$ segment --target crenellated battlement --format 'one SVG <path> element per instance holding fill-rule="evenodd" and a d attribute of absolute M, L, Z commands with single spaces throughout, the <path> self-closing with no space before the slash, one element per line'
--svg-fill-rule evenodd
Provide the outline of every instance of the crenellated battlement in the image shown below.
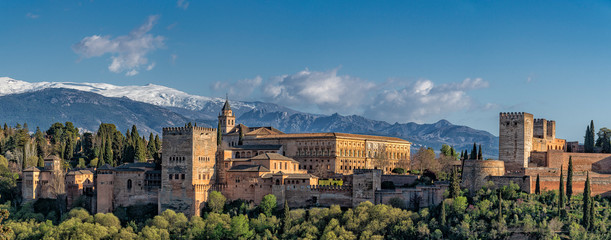
<path fill-rule="evenodd" d="M 188 126 L 186 127 L 166 127 L 162 129 L 164 134 L 171 134 L 184 133 L 201 132 L 216 132 L 215 128 L 200 127 L 194 126 Z"/>
<path fill-rule="evenodd" d="M 520 112 L 502 112 L 498 115 L 500 115 L 500 119 L 517 119 L 524 118 L 525 115 L 530 113 Z"/>
<path fill-rule="evenodd" d="M 536 118 L 538 119 L 534 119 L 534 123 L 537 124 L 541 124 L 549 122 L 550 121 L 545 120 L 547 119 L 541 118 Z"/>

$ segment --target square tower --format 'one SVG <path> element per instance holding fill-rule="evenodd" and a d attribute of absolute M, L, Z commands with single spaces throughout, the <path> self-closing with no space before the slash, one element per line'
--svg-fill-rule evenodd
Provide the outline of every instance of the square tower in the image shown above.
<path fill-rule="evenodd" d="M 532 149 L 533 133 L 533 115 L 529 113 L 520 112 L 518 113 L 500 113 L 499 132 L 499 159 L 505 163 L 505 168 L 508 173 L 515 173 L 528 166 L 530 155 Z"/>
<path fill-rule="evenodd" d="M 215 155 L 217 150 L 216 133 L 216 129 L 190 126 L 185 127 L 172 127 L 163 129 L 162 164 L 161 188 L 159 198 L 159 209 L 160 213 L 167 209 L 171 209 L 177 212 L 181 212 L 188 216 L 199 216 L 204 203 L 207 201 L 208 195 L 215 183 Z"/>

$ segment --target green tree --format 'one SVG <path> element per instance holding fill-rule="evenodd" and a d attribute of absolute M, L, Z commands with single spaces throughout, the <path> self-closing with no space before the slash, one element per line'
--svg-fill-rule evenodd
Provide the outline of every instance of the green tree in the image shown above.
<path fill-rule="evenodd" d="M 498 191 L 498 206 L 497 221 L 500 223 L 504 221 L 503 214 L 503 207 L 502 192 L 500 188 Z"/>
<path fill-rule="evenodd" d="M 37 168 L 38 167 L 44 167 L 44 159 L 42 157 L 38 156 Z"/>
<path fill-rule="evenodd" d="M 593 153 L 594 151 L 594 144 L 595 146 L 594 137 L 595 136 L 594 129 L 594 124 L 592 119 L 591 122 L 589 126 L 587 127 L 584 142 L 584 151 L 587 153 Z"/>
<path fill-rule="evenodd" d="M 586 182 L 585 183 L 583 195 L 583 208 L 582 206 L 583 214 L 582 223 L 585 229 L 590 229 L 592 226 L 592 219 L 593 219 L 591 215 L 592 213 L 591 209 L 592 205 L 591 200 L 592 202 L 591 193 L 591 189 L 589 176 L 589 172 L 587 172 Z"/>
<path fill-rule="evenodd" d="M 282 222 L 283 228 L 283 233 L 288 233 L 291 227 L 291 220 L 290 209 L 288 205 L 288 202 L 285 198 L 284 205 L 284 209 Z"/>
<path fill-rule="evenodd" d="M 569 207 L 571 203 L 571 199 L 573 191 L 572 187 L 573 175 L 573 171 L 572 156 L 570 156 L 569 159 L 567 176 L 566 189 L 566 194 L 567 202 L 569 205 Z"/>
<path fill-rule="evenodd" d="M 239 136 L 238 145 L 243 145 L 244 133 L 241 129 L 240 127 Z"/>
<path fill-rule="evenodd" d="M 453 168 L 451 172 L 450 184 L 449 193 L 449 197 L 453 199 L 454 199 L 460 195 L 460 180 L 458 176 L 458 174 L 455 168 Z"/>
<path fill-rule="evenodd" d="M 440 208 L 440 225 L 443 227 L 445 227 L 446 223 L 446 211 L 445 202 L 443 201 L 439 204 L 441 205 Z"/>
<path fill-rule="evenodd" d="M 9 215 L 10 214 L 8 210 L 4 209 L 0 209 L 0 239 L 10 239 L 10 237 L 12 234 L 12 230 L 7 226 L 3 222 L 3 220 L 8 219 Z"/>
<path fill-rule="evenodd" d="M 212 191 L 209 195 L 209 199 L 207 203 L 211 211 L 215 213 L 222 213 L 226 201 L 226 197 L 222 195 L 223 194 L 217 191 Z"/>
<path fill-rule="evenodd" d="M 479 145 L 478 156 L 478 160 L 483 160 L 482 147 L 480 143 Z"/>
<path fill-rule="evenodd" d="M 269 217 L 271 216 L 274 209 L 276 208 L 277 202 L 276 196 L 272 194 L 268 194 L 266 195 L 265 195 L 259 206 L 259 209 L 260 207 L 262 213 Z"/>
<path fill-rule="evenodd" d="M 148 142 L 147 143 L 147 151 L 146 155 L 148 159 L 153 159 L 154 155 L 157 151 L 154 141 L 154 137 L 153 133 L 150 133 Z"/>
<path fill-rule="evenodd" d="M 37 127 L 34 135 L 36 144 L 37 156 L 42 158 L 46 157 L 46 145 L 47 145 L 44 135 L 41 131 L 39 127 Z"/>
<path fill-rule="evenodd" d="M 470 155 L 470 159 L 475 160 L 477 159 L 477 147 L 475 142 L 473 145 L 473 147 Z"/>
<path fill-rule="evenodd" d="M 219 120 L 217 130 L 217 146 L 221 146 L 222 142 L 222 136 L 221 127 L 221 123 Z"/>
<path fill-rule="evenodd" d="M 113 166 L 117 166 L 116 165 L 113 160 L 114 159 L 113 155 L 112 146 L 112 141 L 110 137 L 109 136 L 105 143 L 104 150 L 103 159 Z"/>
<path fill-rule="evenodd" d="M 134 143 L 135 147 L 134 154 L 134 162 L 145 162 L 146 160 L 146 149 L 143 142 L 139 137 Z"/>
<path fill-rule="evenodd" d="M 254 231 L 250 229 L 248 221 L 248 218 L 244 215 L 237 215 L 239 216 L 235 216 L 231 219 L 230 228 L 230 239 L 249 239 L 254 235 Z"/>
<path fill-rule="evenodd" d="M 539 195 L 541 194 L 540 185 L 540 178 L 539 174 L 537 174 L 536 183 L 535 190 L 535 194 Z"/>
<path fill-rule="evenodd" d="M 561 167 L 559 187 L 558 206 L 558 216 L 564 217 L 564 211 L 563 213 L 565 206 L 564 201 L 564 197 L 565 193 L 564 188 L 563 171 Z"/>

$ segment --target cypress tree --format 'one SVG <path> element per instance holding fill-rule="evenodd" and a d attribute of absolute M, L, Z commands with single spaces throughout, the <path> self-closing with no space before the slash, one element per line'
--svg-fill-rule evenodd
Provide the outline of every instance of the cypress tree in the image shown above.
<path fill-rule="evenodd" d="M 145 162 L 146 160 L 146 150 L 143 142 L 141 139 L 137 139 L 134 143 L 135 146 L 134 151 L 134 162 Z"/>
<path fill-rule="evenodd" d="M 221 127 L 221 123 L 219 120 L 217 130 L 217 146 L 220 146 L 222 143 L 222 138 Z"/>
<path fill-rule="evenodd" d="M 535 190 L 535 194 L 539 195 L 541 194 L 540 187 L 540 178 L 539 174 L 537 174 L 536 183 Z"/>
<path fill-rule="evenodd" d="M 501 189 L 498 189 L 498 199 L 499 203 L 498 210 L 497 220 L 500 224 L 503 220 L 502 209 L 502 194 Z"/>
<path fill-rule="evenodd" d="M 559 185 L 559 189 L 558 206 L 558 215 L 561 217 L 563 217 L 563 211 L 565 206 L 564 203 L 564 195 L 565 193 L 564 188 L 563 175 L 562 166 L 561 168 L 560 181 Z"/>
<path fill-rule="evenodd" d="M 443 228 L 446 224 L 446 211 L 445 202 L 443 201 L 441 202 L 440 215 L 440 224 Z"/>
<path fill-rule="evenodd" d="M 572 187 L 573 171 L 572 156 L 570 156 L 569 159 L 567 176 L 566 189 L 567 204 L 570 205 L 571 203 L 571 199 L 573 191 Z"/>
<path fill-rule="evenodd" d="M 483 160 L 483 157 L 481 144 L 479 145 L 478 156 L 478 160 Z"/>
<path fill-rule="evenodd" d="M 459 196 L 460 192 L 460 187 L 459 183 L 458 174 L 456 171 L 456 169 L 453 169 L 451 173 L 450 186 L 449 193 L 449 197 L 453 199 L 454 199 Z"/>
<path fill-rule="evenodd" d="M 464 151 L 461 151 L 460 160 L 464 160 Z"/>
<path fill-rule="evenodd" d="M 146 155 L 148 159 L 152 159 L 155 152 L 157 151 L 155 147 L 154 138 L 153 133 L 150 133 L 148 142 L 147 143 L 147 151 Z"/>
<path fill-rule="evenodd" d="M 586 129 L 585 135 L 584 138 L 584 152 L 589 152 L 589 147 L 590 143 L 589 145 L 590 133 L 590 129 L 589 124 Z"/>
<path fill-rule="evenodd" d="M 109 136 L 108 138 L 105 145 L 104 152 L 104 157 L 105 161 L 114 166 L 115 166 L 113 160 L 112 142 Z"/>
<path fill-rule="evenodd" d="M 283 223 L 283 233 L 285 233 L 289 232 L 289 231 L 291 227 L 291 223 L 290 208 L 289 208 L 287 200 L 285 198 L 284 205 Z"/>
<path fill-rule="evenodd" d="M 238 145 L 243 145 L 244 132 L 243 134 L 243 132 L 240 128 L 239 137 Z"/>
<path fill-rule="evenodd" d="M 100 167 L 104 165 L 105 164 L 104 157 L 105 143 L 103 140 L 99 151 L 97 167 Z"/>
<path fill-rule="evenodd" d="M 38 158 L 38 162 L 37 166 L 40 167 L 44 167 L 44 160 L 43 158 L 39 156 Z"/>
<path fill-rule="evenodd" d="M 161 149 L 162 142 L 160 140 L 158 135 L 155 135 L 155 140 L 154 138 L 155 144 L 155 148 L 158 153 L 159 149 L 160 151 Z"/>
<path fill-rule="evenodd" d="M 587 176 L 584 189 L 583 196 L 583 216 L 582 223 L 585 229 L 587 230 L 591 228 L 592 220 L 593 219 L 591 215 L 593 211 L 590 209 L 592 206 L 591 192 L 589 176 L 589 172 L 587 172 Z"/>
<path fill-rule="evenodd" d="M 590 147 L 592 154 L 594 151 L 595 138 L 596 134 L 595 132 L 593 120 L 591 120 L 590 127 Z"/>
<path fill-rule="evenodd" d="M 477 147 L 475 142 L 473 145 L 473 146 L 470 157 L 470 159 L 474 160 L 477 159 Z"/>

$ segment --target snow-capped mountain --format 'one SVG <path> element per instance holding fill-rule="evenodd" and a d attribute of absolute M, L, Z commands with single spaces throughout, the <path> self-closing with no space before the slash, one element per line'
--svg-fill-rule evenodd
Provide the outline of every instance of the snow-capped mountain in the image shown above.
<path fill-rule="evenodd" d="M 62 82 L 38 82 L 32 83 L 14 79 L 7 77 L 0 77 L 0 96 L 36 91 L 49 88 L 64 88 L 96 93 L 108 97 L 124 97 L 136 101 L 148 103 L 158 106 L 184 108 L 190 110 L 202 110 L 208 104 L 212 103 L 216 105 L 224 103 L 225 99 L 219 98 L 213 98 L 189 94 L 175 89 L 159 85 L 149 84 L 142 86 L 120 86 L 104 83 L 84 83 Z M 237 101 L 231 101 L 232 107 L 247 111 L 255 109 L 255 105 Z"/>
<path fill-rule="evenodd" d="M 114 123 L 121 129 L 125 129 L 133 124 L 147 132 L 159 133 L 163 126 L 180 126 L 191 120 L 210 127 L 216 127 L 218 114 L 226 99 L 193 95 L 168 87 L 151 84 L 140 86 L 119 86 L 103 83 L 38 82 L 32 83 L 0 76 L 0 111 L 7 114 L 0 114 L 0 122 L 27 122 L 44 128 L 55 122 L 72 121 L 76 126 L 92 131 L 102 122 Z M 398 137 L 412 142 L 414 148 L 425 146 L 440 150 L 441 144 L 449 144 L 460 150 L 470 148 L 474 142 L 482 144 L 486 157 L 495 157 L 498 153 L 498 138 L 490 133 L 465 126 L 457 126 L 443 120 L 433 124 L 399 123 L 391 124 L 387 122 L 371 120 L 361 116 L 322 115 L 300 112 L 273 103 L 230 101 L 232 109 L 239 122 L 250 126 L 271 126 L 288 133 L 311 132 L 340 132 Z"/>

